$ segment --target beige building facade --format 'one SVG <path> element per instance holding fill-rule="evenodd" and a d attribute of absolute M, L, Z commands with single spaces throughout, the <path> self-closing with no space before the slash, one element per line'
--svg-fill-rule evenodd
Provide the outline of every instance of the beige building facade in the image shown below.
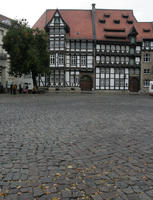
<path fill-rule="evenodd" d="M 141 60 L 141 92 L 144 93 L 148 93 L 149 91 L 150 80 L 151 81 L 153 81 L 153 41 L 144 41 L 142 45 Z"/>

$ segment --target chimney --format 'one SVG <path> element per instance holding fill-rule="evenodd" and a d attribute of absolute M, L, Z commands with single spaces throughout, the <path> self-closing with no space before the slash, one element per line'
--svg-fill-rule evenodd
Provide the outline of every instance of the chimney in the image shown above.
<path fill-rule="evenodd" d="M 93 39 L 96 40 L 96 35 L 95 22 L 95 14 L 96 12 L 95 5 L 93 2 L 92 7 L 92 12 L 91 10 L 92 14 L 92 29 L 93 35 Z"/>
<path fill-rule="evenodd" d="M 95 11 L 95 5 L 97 4 L 93 3 L 92 6 L 92 10 Z"/>

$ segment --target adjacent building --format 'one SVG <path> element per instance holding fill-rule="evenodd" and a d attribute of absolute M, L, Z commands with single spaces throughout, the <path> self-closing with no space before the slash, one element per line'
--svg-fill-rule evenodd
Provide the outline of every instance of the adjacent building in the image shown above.
<path fill-rule="evenodd" d="M 8 76 L 9 66 L 9 61 L 7 53 L 2 47 L 3 43 L 3 37 L 6 33 L 8 29 L 11 22 L 11 18 L 10 20 L 9 18 L 2 15 L 0 15 L 0 84 L 2 84 L 5 89 L 8 80 L 9 74 Z"/>

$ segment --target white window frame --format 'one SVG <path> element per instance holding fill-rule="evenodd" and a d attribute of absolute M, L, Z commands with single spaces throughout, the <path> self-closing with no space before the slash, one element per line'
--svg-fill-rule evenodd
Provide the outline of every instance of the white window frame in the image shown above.
<path fill-rule="evenodd" d="M 76 55 L 72 55 L 71 58 L 71 66 L 77 66 L 77 56 Z"/>
<path fill-rule="evenodd" d="M 149 87 L 150 83 L 150 80 L 146 80 L 148 79 L 144 80 L 144 87 Z"/>
<path fill-rule="evenodd" d="M 150 74 L 150 69 L 146 68 L 148 69 L 144 69 L 144 74 Z"/>
<path fill-rule="evenodd" d="M 50 57 L 50 65 L 55 65 L 56 61 L 56 55 L 55 54 L 51 54 Z"/>
<path fill-rule="evenodd" d="M 86 56 L 82 55 L 81 58 L 81 66 L 86 66 L 87 64 L 87 60 Z"/>
<path fill-rule="evenodd" d="M 144 54 L 143 59 L 145 63 L 149 63 L 151 59 L 151 55 L 149 53 L 145 53 L 147 54 Z"/>

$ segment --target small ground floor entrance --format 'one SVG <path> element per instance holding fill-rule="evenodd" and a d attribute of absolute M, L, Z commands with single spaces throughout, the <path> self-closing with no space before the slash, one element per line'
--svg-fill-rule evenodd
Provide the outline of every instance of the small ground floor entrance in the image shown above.
<path fill-rule="evenodd" d="M 138 92 L 140 89 L 140 81 L 139 77 L 133 76 L 134 77 L 130 77 L 129 86 L 130 93 L 131 92 Z"/>
<path fill-rule="evenodd" d="M 80 72 L 80 89 L 83 91 L 91 91 L 93 87 L 93 79 L 92 78 L 93 74 L 91 73 L 84 73 Z"/>

